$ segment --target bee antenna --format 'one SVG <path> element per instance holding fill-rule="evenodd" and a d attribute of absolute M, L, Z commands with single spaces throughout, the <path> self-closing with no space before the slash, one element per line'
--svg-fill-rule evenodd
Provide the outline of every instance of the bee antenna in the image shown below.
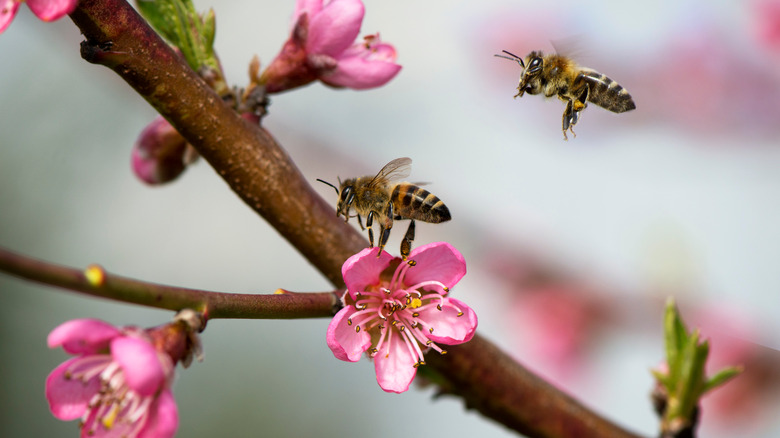
<path fill-rule="evenodd" d="M 512 53 L 505 50 L 502 50 L 502 52 L 507 54 L 511 56 L 511 57 L 506 56 L 498 54 L 495 54 L 494 56 L 502 58 L 511 60 L 517 62 L 521 67 L 525 68 L 525 66 L 522 58 Z"/>
<path fill-rule="evenodd" d="M 321 179 L 316 179 L 316 180 L 325 184 L 329 186 L 333 187 L 337 194 L 339 193 L 339 191 L 337 187 L 332 184 Z"/>

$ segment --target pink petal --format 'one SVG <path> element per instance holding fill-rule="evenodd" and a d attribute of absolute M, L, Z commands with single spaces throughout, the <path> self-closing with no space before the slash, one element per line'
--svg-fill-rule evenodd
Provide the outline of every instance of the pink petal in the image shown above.
<path fill-rule="evenodd" d="M 77 7 L 78 0 L 27 0 L 26 3 L 34 14 L 43 21 L 54 21 L 72 12 Z"/>
<path fill-rule="evenodd" d="M 400 71 L 401 66 L 392 62 L 374 60 L 370 60 L 360 57 L 350 57 L 339 60 L 337 68 L 333 71 L 319 78 L 328 85 L 346 87 L 359 90 L 372 88 L 382 86 L 393 78 Z"/>
<path fill-rule="evenodd" d="M 404 282 L 409 286 L 425 281 L 429 281 L 433 280 L 441 282 L 449 288 L 453 287 L 466 273 L 466 265 L 463 256 L 453 247 L 445 242 L 436 242 L 414 249 L 411 252 L 408 258 L 417 262 L 416 266 L 412 267 L 406 272 L 406 276 Z"/>
<path fill-rule="evenodd" d="M 416 374 L 416 369 L 414 366 L 416 360 L 399 333 L 395 332 L 393 337 L 390 340 L 374 357 L 377 380 L 380 386 L 384 391 L 389 392 L 401 393 L 407 391 Z"/>
<path fill-rule="evenodd" d="M 68 379 L 64 378 L 65 371 L 70 368 L 78 361 L 82 361 L 81 357 L 71 359 L 57 366 L 47 377 L 45 387 L 46 397 L 52 414 L 58 419 L 67 421 L 79 418 L 86 412 L 89 401 L 100 390 L 99 374 L 85 383 L 75 378 Z M 106 363 L 110 363 L 110 357 L 106 355 Z"/>
<path fill-rule="evenodd" d="M 345 361 L 355 362 L 359 360 L 363 352 L 367 350 L 371 344 L 371 338 L 367 331 L 356 332 L 354 324 L 351 326 L 347 324 L 348 319 L 357 311 L 353 306 L 346 306 L 338 312 L 328 326 L 326 337 L 327 344 L 334 354 L 336 358 Z"/>
<path fill-rule="evenodd" d="M 50 349 L 61 345 L 66 352 L 72 354 L 92 354 L 107 349 L 110 341 L 121 334 L 119 329 L 103 321 L 95 319 L 78 319 L 65 322 L 51 331 L 46 341 Z"/>
<path fill-rule="evenodd" d="M 157 352 L 153 345 L 147 341 L 136 337 L 124 336 L 114 339 L 111 343 L 111 353 L 114 359 L 123 369 L 126 381 L 129 387 L 141 395 L 146 396 L 154 394 L 164 382 L 166 375 Z"/>
<path fill-rule="evenodd" d="M 139 433 L 136 438 L 169 438 L 174 436 L 177 430 L 179 421 L 177 405 L 173 396 L 170 390 L 165 389 L 157 398 L 150 407 L 149 417 L 144 427 Z"/>
<path fill-rule="evenodd" d="M 445 303 L 440 311 L 435 307 L 430 307 L 420 311 L 420 319 L 431 325 L 434 329 L 433 333 L 427 334 L 427 337 L 435 342 L 450 345 L 460 344 L 471 340 L 474 335 L 478 324 L 478 320 L 476 314 L 471 308 L 461 301 L 451 298 L 445 298 Z M 459 311 L 463 313 L 462 317 L 457 315 Z"/>
<path fill-rule="evenodd" d="M 348 291 L 353 300 L 358 292 L 367 290 L 368 286 L 380 284 L 379 276 L 381 272 L 389 266 L 390 262 L 394 259 L 391 255 L 384 251 L 377 258 L 377 252 L 380 249 L 376 248 L 367 248 L 349 258 L 342 267 L 342 274 Z"/>
<path fill-rule="evenodd" d="M 292 22 L 291 26 L 295 26 L 298 21 L 299 17 L 304 13 L 308 13 L 309 19 L 315 15 L 319 14 L 322 9 L 323 0 L 297 0 L 295 10 L 292 18 Z"/>
<path fill-rule="evenodd" d="M 0 34 L 8 27 L 15 16 L 17 12 L 20 5 L 16 0 L 0 0 Z"/>
<path fill-rule="evenodd" d="M 360 0 L 333 0 L 322 8 L 319 13 L 310 17 L 306 49 L 308 53 L 317 54 L 324 54 L 336 57 L 349 48 L 358 36 L 364 13 L 364 6 Z"/>

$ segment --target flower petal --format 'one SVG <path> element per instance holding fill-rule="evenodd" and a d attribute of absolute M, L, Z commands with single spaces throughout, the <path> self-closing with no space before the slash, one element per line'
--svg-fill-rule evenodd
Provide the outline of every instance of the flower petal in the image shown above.
<path fill-rule="evenodd" d="M 353 44 L 359 33 L 364 13 L 364 6 L 360 0 L 333 0 L 322 8 L 318 14 L 310 16 L 306 49 L 308 53 L 317 54 L 324 54 L 337 57 Z"/>
<path fill-rule="evenodd" d="M 164 369 L 157 352 L 153 345 L 144 339 L 130 336 L 123 336 L 112 340 L 111 345 L 111 353 L 114 359 L 123 369 L 126 381 L 129 387 L 143 396 L 152 395 L 160 388 L 166 377 Z"/>
<path fill-rule="evenodd" d="M 416 360 L 409 348 L 398 332 L 394 335 L 374 357 L 377 381 L 382 389 L 387 392 L 401 393 L 407 391 L 416 374 L 416 369 L 414 366 Z"/>
<path fill-rule="evenodd" d="M 420 282 L 433 280 L 441 282 L 449 288 L 453 287 L 466 273 L 466 267 L 465 260 L 459 251 L 446 242 L 436 242 L 412 250 L 408 258 L 417 262 L 415 266 L 410 268 L 406 273 L 404 282 L 408 285 L 412 285 Z"/>
<path fill-rule="evenodd" d="M 386 269 L 394 258 L 388 252 L 382 251 L 378 258 L 376 253 L 380 249 L 376 248 L 366 248 L 349 258 L 342 267 L 342 273 L 346 286 L 351 298 L 354 300 L 358 292 L 367 290 L 368 286 L 380 284 L 379 276 L 382 271 Z"/>
<path fill-rule="evenodd" d="M 177 430 L 179 421 L 177 406 L 171 390 L 165 389 L 155 400 L 150 407 L 149 416 L 143 428 L 139 433 L 136 438 L 169 438 L 174 436 Z"/>
<path fill-rule="evenodd" d="M 107 349 L 111 340 L 116 337 L 121 335 L 121 331 L 112 325 L 100 320 L 94 319 L 76 319 L 64 323 L 55 328 L 48 336 L 47 341 L 49 348 L 54 348 L 60 346 L 68 353 L 73 354 L 93 354 L 101 350 Z"/>
<path fill-rule="evenodd" d="M 434 306 L 421 310 L 419 318 L 434 328 L 433 332 L 426 336 L 435 342 L 450 345 L 460 344 L 471 340 L 474 335 L 478 324 L 478 320 L 476 314 L 471 308 L 461 301 L 451 298 L 445 298 L 441 312 Z M 457 316 L 460 311 L 464 315 Z"/>
<path fill-rule="evenodd" d="M 330 323 L 327 330 L 326 339 L 328 345 L 331 350 L 338 359 L 345 361 L 355 362 L 359 360 L 363 352 L 367 350 L 371 344 L 371 338 L 367 331 L 356 332 L 354 325 L 347 325 L 348 320 L 357 310 L 350 305 L 345 307 L 338 312 Z"/>
<path fill-rule="evenodd" d="M 0 0 L 0 34 L 8 27 L 15 16 L 17 12 L 20 5 L 21 4 L 14 0 Z"/>
<path fill-rule="evenodd" d="M 43 21 L 54 21 L 72 12 L 75 8 L 77 6 L 78 0 L 27 0 L 26 3 L 34 14 Z"/>
<path fill-rule="evenodd" d="M 321 76 L 320 79 L 325 83 L 334 86 L 346 87 L 359 90 L 372 88 L 382 86 L 393 78 L 400 71 L 401 66 L 392 62 L 365 59 L 361 57 L 349 57 L 340 59 L 335 70 Z"/>
<path fill-rule="evenodd" d="M 85 382 L 78 379 L 65 377 L 66 370 L 74 371 L 73 367 L 79 361 L 84 362 L 82 357 L 77 357 L 62 363 L 49 374 L 46 380 L 45 391 L 50 410 L 55 417 L 61 420 L 68 421 L 82 417 L 86 411 L 90 400 L 100 389 L 99 373 L 95 374 L 93 378 Z M 106 365 L 111 361 L 110 356 L 106 355 Z M 96 366 L 93 361 L 90 366 Z"/>

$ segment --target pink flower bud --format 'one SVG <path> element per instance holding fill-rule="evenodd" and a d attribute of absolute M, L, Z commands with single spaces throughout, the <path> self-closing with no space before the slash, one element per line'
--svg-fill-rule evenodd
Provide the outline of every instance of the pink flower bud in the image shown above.
<path fill-rule="evenodd" d="M 134 173 L 143 181 L 151 185 L 166 183 L 176 178 L 184 171 L 186 166 L 192 163 L 197 157 L 196 152 L 169 122 L 159 115 L 142 131 L 133 147 L 132 156 L 132 165 Z"/>

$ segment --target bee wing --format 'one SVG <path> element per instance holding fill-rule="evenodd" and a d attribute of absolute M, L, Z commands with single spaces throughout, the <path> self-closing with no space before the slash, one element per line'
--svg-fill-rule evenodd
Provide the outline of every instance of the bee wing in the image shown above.
<path fill-rule="evenodd" d="M 588 37 L 583 34 L 573 34 L 575 35 L 570 35 L 550 41 L 556 53 L 570 58 L 582 60 L 583 58 L 587 58 L 586 47 L 590 46 Z"/>
<path fill-rule="evenodd" d="M 386 183 L 399 180 L 408 177 L 411 171 L 411 166 L 412 160 L 407 157 L 402 157 L 391 161 L 383 167 L 373 179 L 369 182 L 369 186 L 373 187 L 380 186 Z"/>

